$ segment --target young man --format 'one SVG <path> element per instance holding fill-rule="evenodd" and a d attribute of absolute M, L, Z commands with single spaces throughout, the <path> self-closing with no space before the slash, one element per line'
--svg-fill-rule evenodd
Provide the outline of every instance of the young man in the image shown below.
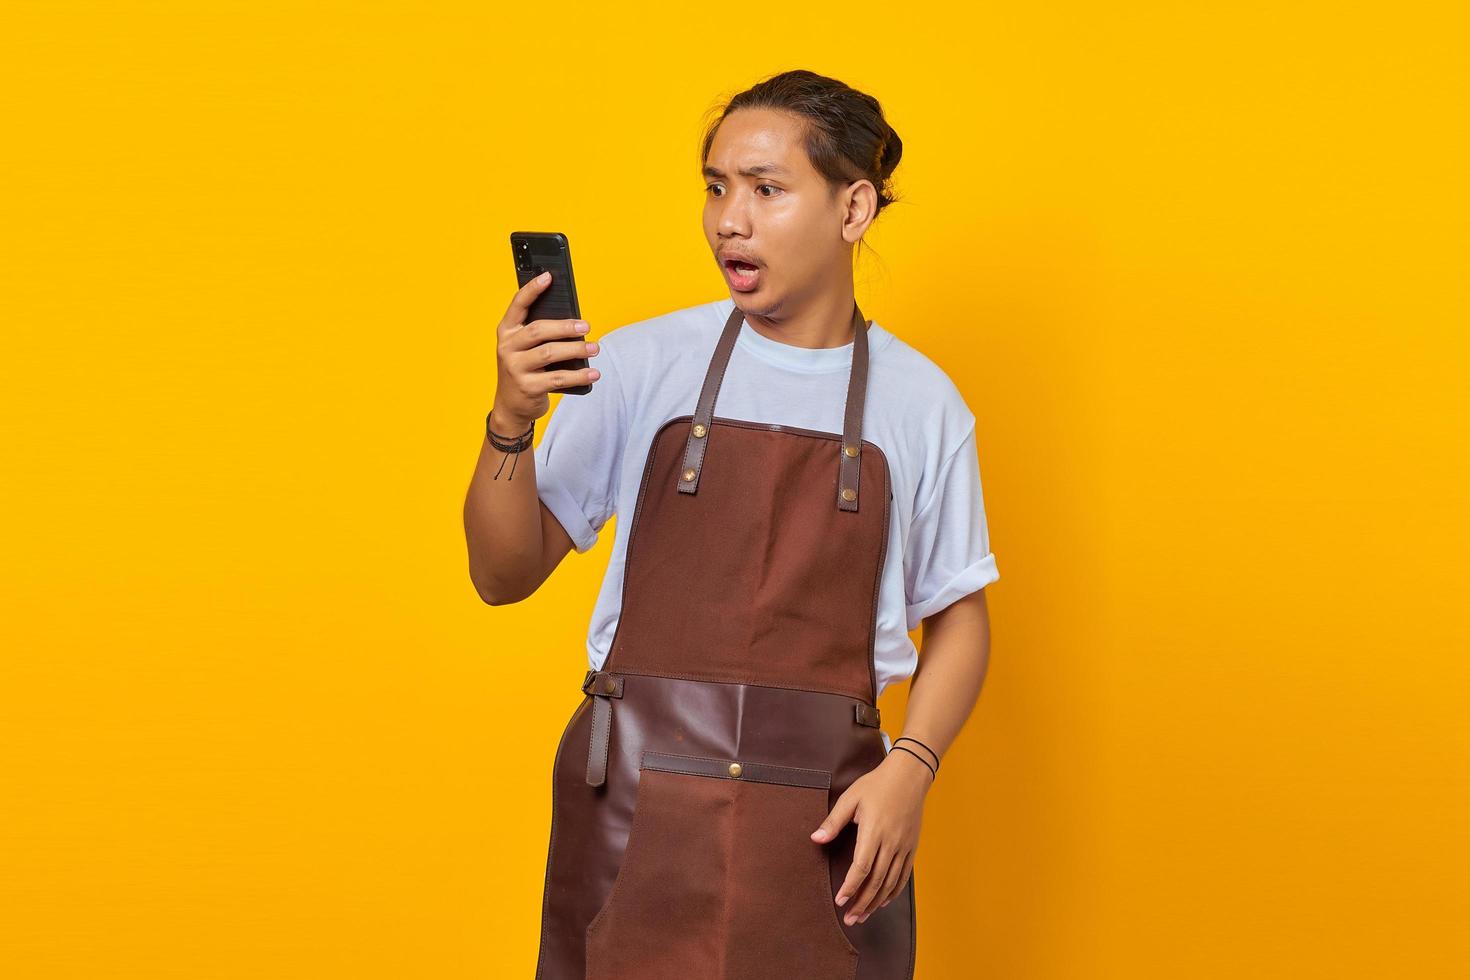
<path fill-rule="evenodd" d="M 973 417 L 950 379 L 926 357 L 859 313 L 853 296 L 852 251 L 883 206 L 902 145 L 872 98 L 811 72 L 783 72 L 734 98 L 703 145 L 704 230 L 732 295 L 609 331 L 598 345 L 580 340 L 577 321 L 523 321 L 544 281 L 519 290 L 499 329 L 499 386 L 465 513 L 472 577 L 482 597 L 495 605 L 529 596 L 570 550 L 588 551 L 608 517 L 624 514 L 589 632 L 585 697 L 568 723 L 556 757 L 538 978 L 856 977 L 871 980 L 911 977 L 915 950 L 913 867 L 924 801 L 941 759 L 973 708 L 987 669 L 989 628 L 983 588 L 998 577 L 985 522 Z M 551 391 L 586 382 L 593 392 L 563 399 L 540 444 L 510 480 L 497 478 L 507 453 L 524 452 Z M 904 734 L 891 742 L 880 728 L 876 699 L 887 684 L 913 675 Z M 542 372 L 548 362 L 599 355 L 600 370 Z M 922 663 L 907 633 L 925 624 Z"/>

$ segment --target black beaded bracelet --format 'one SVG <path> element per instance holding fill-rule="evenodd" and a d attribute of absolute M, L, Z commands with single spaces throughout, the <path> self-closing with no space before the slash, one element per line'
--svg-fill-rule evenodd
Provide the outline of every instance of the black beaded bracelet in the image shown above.
<path fill-rule="evenodd" d="M 919 754 L 905 747 L 896 744 L 891 747 L 895 750 L 904 751 L 918 759 L 925 767 L 930 769 L 932 778 L 937 778 L 937 769 Z"/>
<path fill-rule="evenodd" d="M 495 448 L 509 455 L 518 455 L 532 446 L 535 419 L 523 434 L 507 436 L 496 433 L 491 429 L 491 418 L 493 411 L 486 416 L 486 430 L 487 438 Z M 493 478 L 498 480 L 499 474 L 504 465 L 504 456 Z M 513 479 L 516 462 L 513 460 L 511 472 L 507 479 Z"/>
<path fill-rule="evenodd" d="M 915 738 L 908 736 L 900 736 L 895 742 L 904 740 L 913 741 L 929 752 L 934 756 L 934 763 L 933 767 L 937 776 L 937 769 L 940 764 L 940 759 L 939 754 L 926 744 Z"/>

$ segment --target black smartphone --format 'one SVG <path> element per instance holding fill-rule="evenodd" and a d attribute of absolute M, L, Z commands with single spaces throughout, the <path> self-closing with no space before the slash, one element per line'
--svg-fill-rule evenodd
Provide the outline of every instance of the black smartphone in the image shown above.
<path fill-rule="evenodd" d="M 551 271 L 552 281 L 530 305 L 526 322 L 539 319 L 580 319 L 581 315 L 575 285 L 567 235 L 562 233 L 517 231 L 510 235 L 518 283 L 522 287 L 544 271 Z M 580 357 L 549 364 L 544 370 L 567 370 L 584 369 L 590 366 L 588 358 Z M 565 394 L 588 394 L 591 390 L 590 383 L 551 390 Z"/>

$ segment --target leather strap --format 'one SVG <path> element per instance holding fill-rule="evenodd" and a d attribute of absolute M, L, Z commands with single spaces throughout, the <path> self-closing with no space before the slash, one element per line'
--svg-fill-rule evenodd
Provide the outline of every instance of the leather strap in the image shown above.
<path fill-rule="evenodd" d="M 868 374 L 868 330 L 872 321 L 865 320 L 855 303 L 853 317 L 853 348 L 846 400 L 842 439 L 838 449 L 839 455 L 836 503 L 840 510 L 858 511 L 858 490 L 863 417 Z M 744 318 L 743 312 L 737 305 L 731 311 L 707 370 L 691 424 L 677 486 L 679 492 L 695 493 L 711 431 L 717 395 Z"/>
<path fill-rule="evenodd" d="M 582 685 L 583 692 L 593 697 L 593 712 L 587 764 L 586 781 L 591 787 L 605 784 L 608 767 L 612 713 L 610 699 L 623 697 L 624 678 L 602 671 L 588 670 Z"/>
<path fill-rule="evenodd" d="M 872 321 L 865 321 L 859 308 L 855 305 L 853 325 L 854 333 L 852 364 L 846 401 L 842 442 L 839 448 L 840 458 L 837 504 L 841 510 L 858 511 L 858 490 L 863 417 L 868 373 L 868 343 L 867 330 Z"/>

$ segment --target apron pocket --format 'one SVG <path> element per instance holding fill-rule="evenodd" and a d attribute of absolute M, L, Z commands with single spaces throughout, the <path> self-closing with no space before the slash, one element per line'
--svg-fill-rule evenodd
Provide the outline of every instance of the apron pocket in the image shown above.
<path fill-rule="evenodd" d="M 776 975 L 815 980 L 853 980 L 859 955 L 846 936 L 835 905 L 826 848 L 809 837 L 829 812 L 830 771 L 647 750 L 642 755 L 633 817 L 624 856 L 607 899 L 587 928 L 587 980 L 689 980 L 714 976 L 726 980 L 767 980 Z"/>

